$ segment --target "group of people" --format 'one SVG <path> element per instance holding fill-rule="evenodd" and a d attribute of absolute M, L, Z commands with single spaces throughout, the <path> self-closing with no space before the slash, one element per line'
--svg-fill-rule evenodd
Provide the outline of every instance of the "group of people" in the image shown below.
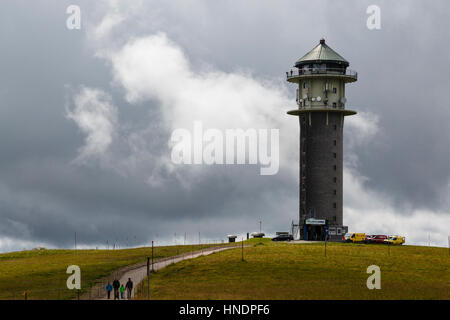
<path fill-rule="evenodd" d="M 112 289 L 113 291 L 114 289 L 114 300 L 126 299 L 125 298 L 125 289 L 127 292 L 127 299 L 131 299 L 131 295 L 133 287 L 133 283 L 129 277 L 128 280 L 124 287 L 124 284 L 120 284 L 119 280 L 115 279 L 112 284 L 112 286 L 110 282 L 106 285 L 107 299 L 110 299 Z M 119 294 L 120 292 L 120 296 L 119 298 Z"/>

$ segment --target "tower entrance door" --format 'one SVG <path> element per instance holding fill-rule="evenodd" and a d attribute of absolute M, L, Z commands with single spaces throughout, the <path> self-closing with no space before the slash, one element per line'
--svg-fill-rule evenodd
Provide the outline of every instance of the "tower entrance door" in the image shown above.
<path fill-rule="evenodd" d="M 326 232 L 325 231 L 325 226 L 323 225 L 307 225 L 307 240 L 314 241 L 324 241 L 325 239 Z"/>

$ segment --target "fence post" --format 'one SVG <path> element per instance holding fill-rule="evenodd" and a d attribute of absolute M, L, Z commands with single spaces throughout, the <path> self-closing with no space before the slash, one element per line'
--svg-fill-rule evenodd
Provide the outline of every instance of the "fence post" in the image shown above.
<path fill-rule="evenodd" d="M 242 241 L 244 241 L 242 236 L 241 240 L 242 244 L 242 261 L 244 261 L 244 242 Z"/>
<path fill-rule="evenodd" d="M 152 273 L 154 273 L 154 242 L 152 239 L 152 257 L 151 255 L 152 261 Z"/>
<path fill-rule="evenodd" d="M 449 238 L 449 248 L 448 253 L 450 257 L 450 236 Z"/>
<path fill-rule="evenodd" d="M 149 285 L 150 269 L 150 258 L 147 258 L 147 300 L 151 299 L 150 298 L 150 290 Z"/>

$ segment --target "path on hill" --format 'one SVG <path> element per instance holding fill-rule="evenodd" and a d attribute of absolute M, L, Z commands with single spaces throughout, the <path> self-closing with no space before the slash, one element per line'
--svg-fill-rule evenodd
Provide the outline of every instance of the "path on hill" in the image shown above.
<path fill-rule="evenodd" d="M 115 278 L 119 279 L 120 283 L 125 285 L 129 277 L 133 282 L 134 287 L 132 291 L 132 297 L 134 297 L 135 289 L 140 282 L 144 280 L 147 274 L 147 263 L 139 263 L 141 264 L 126 267 L 116 271 L 108 278 L 111 279 Z M 241 247 L 239 246 L 212 248 L 206 248 L 202 250 L 182 254 L 160 259 L 154 261 L 153 268 L 156 272 L 157 271 L 167 266 L 184 260 L 196 258 L 200 256 L 204 256 L 224 250 Z M 91 291 L 79 298 L 83 299 L 106 300 L 105 282 L 102 282 L 91 289 Z M 114 293 L 111 291 L 111 301 L 114 297 Z M 126 298 L 126 291 L 125 296 Z"/>
<path fill-rule="evenodd" d="M 314 243 L 325 242 L 323 241 L 318 241 L 302 240 L 290 240 L 292 241 L 288 241 L 287 243 L 292 244 L 299 244 Z"/>

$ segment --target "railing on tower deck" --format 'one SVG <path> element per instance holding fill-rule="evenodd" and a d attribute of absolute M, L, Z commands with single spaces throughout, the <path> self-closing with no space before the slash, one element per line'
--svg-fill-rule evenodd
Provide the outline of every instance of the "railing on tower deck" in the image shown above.
<path fill-rule="evenodd" d="M 355 71 L 350 69 L 334 68 L 305 68 L 301 69 L 298 69 L 298 72 L 296 73 L 291 70 L 291 72 L 286 72 L 287 79 L 295 78 L 301 76 L 305 75 L 324 74 L 328 74 L 343 75 L 351 77 L 357 80 L 358 73 Z"/>
<path fill-rule="evenodd" d="M 335 106 L 328 104 L 314 105 L 300 106 L 297 108 L 301 110 L 310 109 L 328 109 L 332 110 L 337 109 L 345 109 L 345 105 L 341 103 L 340 104 Z"/>

